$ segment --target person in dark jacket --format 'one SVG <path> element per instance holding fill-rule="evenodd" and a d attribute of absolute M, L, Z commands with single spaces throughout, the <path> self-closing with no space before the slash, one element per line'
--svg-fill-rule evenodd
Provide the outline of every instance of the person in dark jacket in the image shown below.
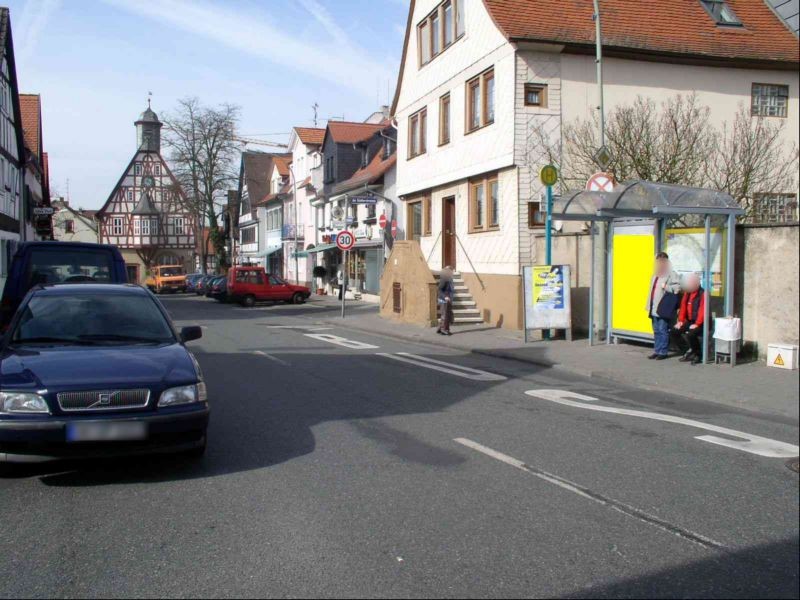
<path fill-rule="evenodd" d="M 437 333 L 448 336 L 451 335 L 450 327 L 453 317 L 453 313 L 452 304 L 455 291 L 453 283 L 453 271 L 449 266 L 441 271 L 438 287 L 438 296 L 437 301 L 440 307 L 440 319 Z"/>
<path fill-rule="evenodd" d="M 647 358 L 658 360 L 668 359 L 668 354 L 670 338 L 670 329 L 677 313 L 677 295 L 680 291 L 680 279 L 678 275 L 672 268 L 668 255 L 664 252 L 659 252 L 656 256 L 654 274 L 650 283 L 647 307 L 648 315 L 652 320 L 654 335 L 654 352 Z"/>
<path fill-rule="evenodd" d="M 674 328 L 678 344 L 684 354 L 679 360 L 683 362 L 689 362 L 693 365 L 699 364 L 702 360 L 701 340 L 703 335 L 703 328 L 705 312 L 705 293 L 698 275 L 693 273 L 686 276 L 682 287 L 684 291 L 681 301 L 678 320 Z"/>

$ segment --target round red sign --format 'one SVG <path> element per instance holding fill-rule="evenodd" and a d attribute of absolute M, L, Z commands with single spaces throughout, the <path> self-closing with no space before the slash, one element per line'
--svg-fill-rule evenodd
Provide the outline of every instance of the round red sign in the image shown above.
<path fill-rule="evenodd" d="M 355 236 L 351 233 L 347 231 L 343 231 L 337 234 L 336 240 L 336 244 L 339 249 L 343 251 L 350 250 L 354 246 L 356 241 Z"/>
<path fill-rule="evenodd" d="M 396 220 L 392 220 L 391 231 L 393 236 L 396 236 L 397 232 L 398 225 Z"/>
<path fill-rule="evenodd" d="M 379 218 L 378 224 L 381 229 L 385 229 L 387 224 L 387 218 L 385 214 L 381 214 Z"/>

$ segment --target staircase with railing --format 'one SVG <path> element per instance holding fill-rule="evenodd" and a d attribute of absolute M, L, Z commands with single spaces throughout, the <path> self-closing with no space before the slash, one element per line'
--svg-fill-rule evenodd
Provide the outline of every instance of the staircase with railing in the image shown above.
<path fill-rule="evenodd" d="M 476 324 L 485 322 L 472 295 L 459 272 L 453 274 L 454 295 L 453 302 L 453 324 L 457 325 Z M 434 276 L 438 282 L 441 274 L 435 272 Z"/>

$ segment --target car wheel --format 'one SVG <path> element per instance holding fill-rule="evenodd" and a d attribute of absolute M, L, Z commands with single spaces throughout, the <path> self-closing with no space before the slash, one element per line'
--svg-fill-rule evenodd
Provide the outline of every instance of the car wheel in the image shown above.
<path fill-rule="evenodd" d="M 292 303 L 295 304 L 301 304 L 305 302 L 305 300 L 303 294 L 299 293 L 295 293 L 292 298 Z"/>
<path fill-rule="evenodd" d="M 256 302 L 254 296 L 250 295 L 243 297 L 242 303 L 244 307 L 250 308 L 254 307 Z"/>

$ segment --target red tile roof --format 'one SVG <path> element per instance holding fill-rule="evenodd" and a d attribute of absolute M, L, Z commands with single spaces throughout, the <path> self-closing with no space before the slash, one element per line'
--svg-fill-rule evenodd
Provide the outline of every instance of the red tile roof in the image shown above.
<path fill-rule="evenodd" d="M 294 127 L 295 130 L 300 141 L 305 145 L 318 146 L 322 145 L 325 133 L 325 129 L 321 128 Z"/>
<path fill-rule="evenodd" d="M 290 175 L 289 166 L 292 162 L 291 155 L 286 156 L 275 156 L 273 160 L 279 174 L 283 177 L 286 177 Z"/>
<path fill-rule="evenodd" d="M 376 154 L 367 166 L 362 168 L 355 172 L 351 178 L 335 185 L 334 192 L 339 193 L 352 190 L 358 187 L 371 184 L 377 181 L 390 169 L 396 164 L 398 154 L 394 153 L 387 158 L 384 158 L 384 150 Z"/>
<path fill-rule="evenodd" d="M 602 0 L 601 6 L 603 45 L 622 49 L 726 59 L 743 59 L 797 63 L 800 59 L 800 47 L 796 38 L 763 0 L 726 0 L 744 27 L 717 26 L 698 0 Z M 483 0 L 498 27 L 510 39 L 594 45 L 595 27 L 592 17 L 594 4 L 589 0 Z"/>
<path fill-rule="evenodd" d="M 336 143 L 355 143 L 367 140 L 377 132 L 387 127 L 388 121 L 380 123 L 360 123 L 341 121 L 329 121 L 327 130 Z"/>
<path fill-rule="evenodd" d="M 19 94 L 20 108 L 24 139 L 26 147 L 40 159 L 42 136 L 41 103 L 40 95 L 36 94 Z"/>

